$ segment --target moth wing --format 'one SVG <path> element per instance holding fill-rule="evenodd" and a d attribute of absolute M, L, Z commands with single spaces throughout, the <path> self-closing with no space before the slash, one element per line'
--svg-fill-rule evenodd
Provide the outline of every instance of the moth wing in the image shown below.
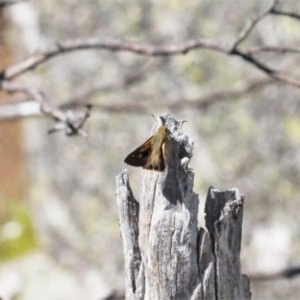
<path fill-rule="evenodd" d="M 142 167 L 146 165 L 150 159 L 152 152 L 152 144 L 153 136 L 152 136 L 145 142 L 135 150 L 131 153 L 125 158 L 124 162 L 132 166 L 138 167 Z"/>

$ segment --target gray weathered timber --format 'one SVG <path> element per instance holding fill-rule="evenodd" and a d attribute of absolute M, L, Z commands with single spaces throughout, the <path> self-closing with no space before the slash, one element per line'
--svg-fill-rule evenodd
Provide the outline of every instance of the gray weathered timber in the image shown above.
<path fill-rule="evenodd" d="M 160 123 L 165 123 L 171 133 L 172 141 L 167 152 L 166 163 L 166 168 L 163 172 L 145 171 L 142 183 L 139 204 L 134 198 L 129 184 L 127 170 L 122 171 L 117 177 L 117 199 L 120 221 L 120 228 L 123 240 L 125 264 L 125 279 L 126 299 L 141 299 L 145 300 L 188 299 L 192 300 L 201 299 L 251 299 L 250 283 L 246 275 L 241 276 L 240 267 L 240 248 L 244 197 L 235 189 L 224 191 L 218 191 L 211 187 L 208 192 L 207 202 L 205 207 L 207 231 L 202 228 L 197 229 L 198 197 L 193 191 L 194 173 L 188 167 L 188 161 L 192 157 L 193 141 L 181 132 L 181 122 L 177 121 L 168 114 L 162 114 L 159 118 Z M 152 131 L 153 134 L 161 124 L 155 124 Z"/>
<path fill-rule="evenodd" d="M 206 226 L 209 230 L 213 242 L 214 256 L 215 256 L 216 286 L 217 299 L 251 299 L 250 287 L 250 283 L 246 275 L 241 275 L 240 259 L 241 243 L 242 229 L 243 209 L 244 195 L 240 194 L 238 189 L 234 188 L 226 191 L 219 191 L 211 187 L 208 192 L 205 206 L 206 220 Z"/>
<path fill-rule="evenodd" d="M 139 204 L 134 198 L 129 183 L 127 170 L 122 171 L 117 178 L 117 201 L 119 209 L 120 228 L 123 241 L 125 261 L 125 267 L 126 277 L 125 290 L 127 299 L 143 299 L 143 284 L 137 284 L 141 261 L 141 257 L 138 242 L 139 231 L 138 226 Z"/>

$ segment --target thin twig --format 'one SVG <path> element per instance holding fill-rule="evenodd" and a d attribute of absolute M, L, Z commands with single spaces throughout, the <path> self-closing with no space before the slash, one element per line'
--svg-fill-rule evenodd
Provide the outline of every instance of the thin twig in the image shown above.
<path fill-rule="evenodd" d="M 25 101 L 12 103 L 8 103 L 0 105 L 0 121 L 12 121 L 24 118 L 42 116 L 40 109 L 40 105 L 34 100 L 31 101 Z"/>
<path fill-rule="evenodd" d="M 243 82 L 241 82 L 234 86 L 228 89 L 224 89 L 216 92 L 211 93 L 202 97 L 195 99 L 175 99 L 153 98 L 149 98 L 143 101 L 138 101 L 127 102 L 120 104 L 115 104 L 113 103 L 109 104 L 105 104 L 93 103 L 94 107 L 99 109 L 102 111 L 107 111 L 111 113 L 116 113 L 124 111 L 135 113 L 149 113 L 149 108 L 165 106 L 169 109 L 176 109 L 176 110 L 187 107 L 199 109 L 205 109 L 211 105 L 223 101 L 236 99 L 240 97 L 244 96 L 248 93 L 262 88 L 275 81 L 272 79 L 268 78 L 266 79 L 262 79 L 250 80 Z"/>
<path fill-rule="evenodd" d="M 254 58 L 252 55 L 242 51 L 235 49 L 234 49 L 232 53 L 232 55 L 236 55 L 242 58 L 249 63 L 255 66 L 269 76 L 279 81 L 281 81 L 289 84 L 290 85 L 300 88 L 300 80 L 297 79 L 287 74 L 272 69 L 265 64 L 261 63 L 258 59 Z"/>
<path fill-rule="evenodd" d="M 105 104 L 93 103 L 93 108 L 112 113 L 123 111 L 134 113 L 149 113 L 149 108 L 166 106 L 170 109 L 179 109 L 185 107 L 190 107 L 198 109 L 204 109 L 218 102 L 236 99 L 256 90 L 260 89 L 275 81 L 273 79 L 268 78 L 264 79 L 247 80 L 239 83 L 229 88 L 217 91 L 196 99 L 165 99 L 149 98 L 142 101 L 133 101 L 131 102 Z M 24 117 L 41 116 L 40 112 L 37 108 L 34 101 L 29 101 L 20 103 L 0 105 L 0 121 L 13 120 Z M 60 107 L 67 107 L 71 110 L 74 106 L 78 106 L 78 102 L 73 103 L 67 100 L 66 104 L 61 105 Z M 85 106 L 90 100 L 86 98 L 86 102 L 82 102 L 81 105 Z M 141 100 L 144 96 L 140 96 Z"/>
<path fill-rule="evenodd" d="M 18 92 L 26 94 L 30 98 L 34 100 L 40 104 L 40 108 L 41 112 L 53 118 L 56 122 L 53 128 L 49 131 L 50 133 L 55 132 L 59 130 L 64 130 L 66 134 L 70 136 L 79 134 L 86 137 L 86 133 L 82 128 L 88 117 L 90 112 L 91 106 L 87 105 L 86 111 L 82 114 L 76 114 L 70 111 L 64 111 L 55 107 L 47 101 L 45 95 L 40 91 L 34 88 L 27 86 L 23 83 L 7 81 L 1 81 L 1 89 L 9 93 L 14 93 Z"/>
<path fill-rule="evenodd" d="M 251 281 L 266 281 L 280 279 L 284 278 L 289 279 L 293 278 L 296 276 L 300 275 L 300 266 L 296 266 L 296 267 L 287 268 L 287 269 L 280 271 L 276 272 L 260 273 L 256 273 L 250 274 L 248 275 Z"/>
<path fill-rule="evenodd" d="M 295 13 L 287 12 L 279 11 L 275 9 L 272 9 L 270 12 L 270 13 L 278 15 L 285 16 L 293 18 L 300 20 L 300 15 Z"/>
<path fill-rule="evenodd" d="M 230 53 L 240 44 L 240 43 L 246 39 L 257 24 L 257 23 L 270 13 L 274 8 L 277 2 L 277 0 L 273 0 L 266 10 L 264 11 L 259 15 L 255 17 L 250 21 L 248 23 L 239 35 L 230 48 L 229 54 Z"/>
<path fill-rule="evenodd" d="M 60 131 L 64 131 L 66 135 L 71 136 L 78 135 L 78 134 L 86 138 L 87 134 L 82 128 L 85 123 L 87 119 L 90 115 L 90 111 L 92 107 L 89 103 L 86 107 L 85 111 L 81 114 L 75 114 L 73 111 L 69 110 L 65 112 L 66 120 L 57 122 L 48 132 L 50 134 Z"/>
<path fill-rule="evenodd" d="M 206 108 L 210 105 L 223 101 L 236 99 L 242 97 L 251 92 L 261 89 L 270 84 L 274 82 L 274 80 L 270 78 L 266 78 L 264 79 L 260 79 L 248 80 L 238 83 L 232 87 L 228 89 L 224 89 L 207 95 L 193 102 L 198 109 L 202 109 Z"/>
<path fill-rule="evenodd" d="M 232 51 L 231 55 L 236 55 L 240 57 L 249 63 L 252 64 L 264 72 L 271 76 L 271 74 L 277 73 L 277 71 L 272 69 L 265 64 L 261 63 L 258 59 L 255 58 L 251 55 L 246 52 L 244 52 L 236 48 Z"/>
<path fill-rule="evenodd" d="M 70 40 L 61 42 L 42 50 L 18 63 L 13 64 L 0 72 L 0 80 L 9 80 L 45 62 L 49 59 L 60 54 L 67 52 L 85 49 L 103 49 L 111 51 L 130 51 L 139 54 L 149 56 L 164 56 L 182 54 L 195 49 L 200 49 L 204 48 L 220 52 L 224 54 L 229 54 L 238 56 L 262 71 L 271 77 L 275 79 L 300 88 L 300 80 L 289 75 L 275 70 L 260 61 L 252 56 L 253 52 L 248 52 L 237 49 L 238 44 L 246 38 L 257 23 L 270 12 L 274 12 L 274 7 L 278 1 L 273 0 L 271 4 L 266 10 L 251 21 L 245 28 L 233 44 L 229 47 L 222 42 L 217 41 L 204 37 L 200 37 L 175 44 L 170 44 L 158 46 L 142 43 L 132 42 L 114 38 L 94 38 Z"/>
<path fill-rule="evenodd" d="M 48 59 L 56 55 L 69 51 L 73 51 L 81 49 L 90 49 L 99 48 L 108 49 L 112 51 L 131 51 L 135 53 L 151 56 L 162 56 L 180 54 L 185 53 L 193 49 L 200 48 L 205 48 L 217 51 L 222 53 L 227 54 L 231 51 L 231 54 L 242 58 L 270 76 L 276 79 L 300 88 L 300 81 L 288 75 L 281 73 L 270 68 L 256 59 L 246 52 L 243 52 L 235 48 L 234 50 L 230 50 L 223 43 L 202 37 L 176 44 L 172 44 L 161 46 L 124 41 L 117 39 L 103 39 L 94 38 L 96 39 L 76 40 L 63 42 L 53 46 L 30 57 L 19 63 L 13 65 L 7 68 L 0 73 L 0 79 L 10 79 L 27 71 L 46 61 Z"/>
<path fill-rule="evenodd" d="M 258 47 L 253 47 L 247 50 L 247 54 L 251 55 L 263 52 L 269 52 L 288 53 L 300 53 L 300 47 L 288 47 L 270 46 L 256 46 Z"/>
<path fill-rule="evenodd" d="M 4 79 L 11 79 L 29 70 L 34 68 L 55 56 L 68 52 L 85 49 L 103 49 L 111 51 L 129 51 L 148 56 L 166 56 L 185 53 L 193 49 L 201 48 L 205 48 L 225 53 L 227 52 L 227 47 L 224 43 L 215 41 L 211 39 L 203 37 L 199 37 L 194 39 L 189 40 L 176 44 L 170 44 L 159 46 L 155 46 L 150 44 L 127 41 L 115 38 L 93 38 L 70 40 L 60 42 L 41 50 L 20 62 L 13 64 L 0 72 L 0 77 Z"/>
<path fill-rule="evenodd" d="M 81 88 L 76 92 L 67 100 L 62 102 L 66 104 L 60 106 L 61 109 L 65 109 L 79 105 L 88 101 L 97 93 L 102 92 L 100 93 L 114 91 L 126 88 L 129 86 L 134 84 L 143 80 L 148 73 L 163 63 L 161 59 L 152 60 L 152 59 L 141 66 L 141 68 L 132 74 L 126 76 L 123 80 L 116 82 L 104 84 L 98 83 L 91 87 L 85 89 Z"/>
<path fill-rule="evenodd" d="M 27 2 L 29 0 L 0 0 L 0 8 L 10 5 L 19 3 L 23 2 Z"/>

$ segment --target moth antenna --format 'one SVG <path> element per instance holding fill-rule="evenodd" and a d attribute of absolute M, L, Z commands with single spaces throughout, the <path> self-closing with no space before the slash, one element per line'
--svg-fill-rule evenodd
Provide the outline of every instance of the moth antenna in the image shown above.
<path fill-rule="evenodd" d="M 166 121 L 167 120 L 163 119 L 160 115 L 159 118 L 161 122 L 162 125 L 165 125 Z M 160 124 L 153 114 L 151 114 L 151 115 L 158 124 Z"/>
<path fill-rule="evenodd" d="M 158 123 L 158 122 L 154 115 L 152 113 L 151 115 L 157 123 Z"/>
<path fill-rule="evenodd" d="M 185 120 L 181 120 L 180 123 L 180 128 L 182 129 L 184 123 L 189 121 Z"/>

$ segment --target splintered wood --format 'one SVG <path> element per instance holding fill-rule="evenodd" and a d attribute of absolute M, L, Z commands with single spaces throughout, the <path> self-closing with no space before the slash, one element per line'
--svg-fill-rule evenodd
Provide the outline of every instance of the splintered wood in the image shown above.
<path fill-rule="evenodd" d="M 188 166 L 188 161 L 192 157 L 193 141 L 181 131 L 181 122 L 174 119 L 168 114 L 164 114 L 159 116 L 171 132 L 172 141 L 166 162 L 166 167 L 163 172 L 145 171 L 141 189 L 139 202 L 136 201 L 130 188 L 127 170 L 122 171 L 116 178 L 117 186 L 117 200 L 119 212 L 121 234 L 123 239 L 125 266 L 125 289 L 126 299 L 161 300 L 172 299 L 251 299 L 250 282 L 246 275 L 241 274 L 240 256 L 244 197 L 236 188 L 225 191 L 219 191 L 211 187 L 208 192 L 205 208 L 207 230 L 197 227 L 197 220 L 199 200 L 198 195 L 193 192 L 194 173 Z M 152 131 L 156 130 L 159 124 L 155 124 Z"/>

